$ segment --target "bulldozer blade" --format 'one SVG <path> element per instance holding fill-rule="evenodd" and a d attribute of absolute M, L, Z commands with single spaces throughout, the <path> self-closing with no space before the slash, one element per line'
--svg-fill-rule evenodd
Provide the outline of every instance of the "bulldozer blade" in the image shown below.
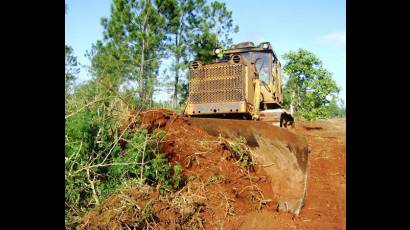
<path fill-rule="evenodd" d="M 255 159 L 260 164 L 271 178 L 272 189 L 275 195 L 275 199 L 278 205 L 278 210 L 290 212 L 298 215 L 303 206 L 307 188 L 308 155 L 309 149 L 305 137 L 298 135 L 283 128 L 276 127 L 270 124 L 261 121 L 206 118 L 195 118 L 191 117 L 187 120 L 191 125 L 200 127 L 213 136 L 221 136 L 231 140 L 234 140 L 241 136 L 247 140 L 247 144 L 252 150 Z"/>

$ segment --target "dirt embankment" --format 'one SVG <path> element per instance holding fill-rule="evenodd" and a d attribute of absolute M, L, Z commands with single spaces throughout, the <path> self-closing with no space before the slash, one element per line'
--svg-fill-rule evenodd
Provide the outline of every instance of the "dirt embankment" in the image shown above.
<path fill-rule="evenodd" d="M 141 123 L 151 131 L 158 128 L 163 129 L 166 133 L 166 137 L 162 145 L 162 152 L 166 154 L 172 163 L 179 163 L 183 168 L 183 173 L 187 179 L 185 186 L 179 191 L 166 195 L 160 195 L 158 190 L 147 186 L 139 187 L 127 187 L 119 193 L 113 195 L 100 205 L 86 214 L 78 227 L 82 229 L 131 229 L 135 228 L 171 229 L 345 229 L 345 120 L 335 120 L 312 122 L 298 122 L 295 131 L 306 136 L 311 152 L 308 179 L 308 189 L 305 204 L 299 216 L 275 211 L 278 206 L 274 202 L 270 179 L 261 167 L 256 165 L 253 170 L 242 167 L 233 155 L 233 151 L 224 140 L 209 135 L 202 129 L 189 125 L 185 118 L 165 110 L 156 110 L 143 113 Z"/>
<path fill-rule="evenodd" d="M 299 216 L 294 216 L 288 213 L 274 212 L 265 211 L 259 212 L 252 212 L 244 217 L 238 217 L 235 221 L 236 229 L 323 229 L 346 229 L 346 123 L 345 119 L 329 119 L 331 120 L 308 122 L 298 122 L 295 131 L 300 134 L 306 137 L 311 151 L 309 157 L 308 189 L 304 207 L 303 207 Z"/>
<path fill-rule="evenodd" d="M 273 201 L 273 195 L 269 178 L 262 168 L 257 165 L 253 167 L 245 167 L 241 166 L 229 144 L 225 140 L 211 136 L 201 129 L 188 124 L 185 118 L 164 110 L 148 111 L 141 114 L 141 123 L 151 131 L 158 128 L 166 131 L 166 137 L 162 144 L 162 152 L 166 154 L 172 164 L 180 164 L 183 168 L 183 174 L 187 180 L 185 186 L 180 190 L 174 193 L 160 196 L 156 188 L 138 187 L 124 189 L 121 193 L 113 195 L 102 204 L 89 212 L 85 215 L 79 226 L 80 229 L 130 229 L 150 226 L 156 229 L 215 229 L 231 229 L 227 224 L 227 220 L 238 216 L 243 216 L 251 212 L 265 209 L 273 212 L 277 206 Z"/>

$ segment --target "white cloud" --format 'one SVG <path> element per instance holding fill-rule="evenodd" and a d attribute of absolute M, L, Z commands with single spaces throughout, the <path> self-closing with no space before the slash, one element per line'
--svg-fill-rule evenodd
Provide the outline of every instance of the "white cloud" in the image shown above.
<path fill-rule="evenodd" d="M 325 44 L 334 44 L 338 46 L 345 47 L 346 45 L 346 33 L 344 32 L 333 32 L 335 33 L 330 33 L 325 35 L 321 37 L 320 36 L 320 41 Z"/>

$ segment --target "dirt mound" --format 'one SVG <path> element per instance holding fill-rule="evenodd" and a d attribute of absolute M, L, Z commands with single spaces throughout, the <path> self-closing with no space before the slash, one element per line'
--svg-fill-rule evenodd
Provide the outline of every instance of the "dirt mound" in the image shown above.
<path fill-rule="evenodd" d="M 272 212 L 265 210 L 258 212 L 253 211 L 244 216 L 240 216 L 234 217 L 228 220 L 233 229 L 302 229 L 306 230 L 311 229 L 336 229 L 341 230 L 346 229 L 346 119 L 330 119 L 329 120 L 305 122 L 300 120 L 296 122 L 296 132 L 306 137 L 311 150 L 309 163 L 308 188 L 305 205 L 301 211 L 300 216 L 294 216 L 289 213 L 279 212 Z"/>
<path fill-rule="evenodd" d="M 187 176 L 188 180 L 185 186 L 180 190 L 174 193 L 166 195 L 160 195 L 157 189 L 148 186 L 140 187 L 128 187 L 119 193 L 113 195 L 100 205 L 86 214 L 77 228 L 82 229 L 147 229 L 211 229 L 215 228 L 232 229 L 346 229 L 345 220 L 346 175 L 345 160 L 346 155 L 345 120 L 333 120 L 313 122 L 297 122 L 295 131 L 305 136 L 311 149 L 308 179 L 308 189 L 305 206 L 298 217 L 288 213 L 276 212 L 277 204 L 267 200 L 274 199 L 270 184 L 270 179 L 262 169 L 256 165 L 254 171 L 241 167 L 233 155 L 232 149 L 222 140 L 217 137 L 209 136 L 205 131 L 194 126 L 189 125 L 185 118 L 165 110 L 156 110 L 142 113 L 140 122 L 151 131 L 157 128 L 163 129 L 167 133 L 162 149 L 173 163 L 179 162 L 184 168 L 183 174 Z"/>
<path fill-rule="evenodd" d="M 271 212 L 275 212 L 277 205 L 274 200 L 270 179 L 262 168 L 252 162 L 247 162 L 249 167 L 243 167 L 236 153 L 228 142 L 224 139 L 208 135 L 205 131 L 188 123 L 186 118 L 166 110 L 154 110 L 141 113 L 141 118 L 138 123 L 142 124 L 150 131 L 161 129 L 167 133 L 162 145 L 162 151 L 168 158 L 172 164 L 180 164 L 183 168 L 183 174 L 187 180 L 185 186 L 180 190 L 174 193 L 163 195 L 159 195 L 157 188 L 143 187 L 131 187 L 109 197 L 104 203 L 87 213 L 79 225 L 79 229 L 124 229 L 136 227 L 138 229 L 152 227 L 157 229 L 218 228 L 231 229 L 230 219 L 236 219 L 250 212 L 257 212 L 264 210 Z"/>

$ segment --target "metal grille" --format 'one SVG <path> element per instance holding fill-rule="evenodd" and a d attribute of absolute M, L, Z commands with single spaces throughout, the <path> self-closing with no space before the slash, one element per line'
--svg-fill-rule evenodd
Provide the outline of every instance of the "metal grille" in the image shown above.
<path fill-rule="evenodd" d="M 189 97 L 190 103 L 198 104 L 203 103 L 214 103 L 223 102 L 244 101 L 244 77 L 243 75 L 245 67 L 241 64 L 229 64 L 231 65 L 217 66 L 212 66 L 196 69 L 192 69 L 190 73 L 190 88 Z"/>

